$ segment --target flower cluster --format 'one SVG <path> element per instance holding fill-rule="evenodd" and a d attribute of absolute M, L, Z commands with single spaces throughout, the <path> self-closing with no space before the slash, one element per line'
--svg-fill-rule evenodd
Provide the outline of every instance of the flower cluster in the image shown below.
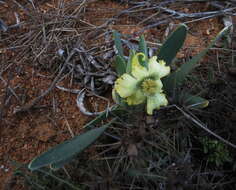
<path fill-rule="evenodd" d="M 163 61 L 157 61 L 157 57 L 155 55 L 149 59 L 142 53 L 138 53 L 133 56 L 131 63 L 131 73 L 126 73 L 121 76 L 116 80 L 115 85 L 113 91 L 113 99 L 116 100 L 115 96 L 116 92 L 121 98 L 124 98 L 128 105 L 136 105 L 141 104 L 146 102 L 147 106 L 147 113 L 151 115 L 154 109 L 158 109 L 162 106 L 167 106 L 168 102 L 164 93 L 162 89 L 163 85 L 160 79 L 170 73 L 170 67 L 165 65 L 167 64 Z M 147 68 L 143 66 L 140 62 L 140 60 L 147 60 Z"/>

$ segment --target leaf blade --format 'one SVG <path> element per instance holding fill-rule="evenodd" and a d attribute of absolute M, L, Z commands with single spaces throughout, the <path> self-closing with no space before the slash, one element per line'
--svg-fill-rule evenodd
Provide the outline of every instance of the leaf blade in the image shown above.
<path fill-rule="evenodd" d="M 163 60 L 166 62 L 167 66 L 171 65 L 171 64 L 173 60 L 176 56 L 178 52 L 183 45 L 186 38 L 187 33 L 187 29 L 186 25 L 180 25 L 167 39 L 163 44 L 161 47 L 159 52 L 157 56 L 158 58 L 158 60 Z"/>
<path fill-rule="evenodd" d="M 230 27 L 226 27 L 213 39 L 206 49 L 202 50 L 199 54 L 196 55 L 190 60 L 186 63 L 181 65 L 179 69 L 171 74 L 164 78 L 163 79 L 162 81 L 164 85 L 164 89 L 167 93 L 172 94 L 178 86 L 180 86 L 186 78 L 189 73 L 195 68 L 197 63 L 207 52 L 215 43 L 218 40 L 228 31 Z"/>
<path fill-rule="evenodd" d="M 33 171 L 40 168 L 54 163 L 61 162 L 64 160 L 68 159 L 81 152 L 94 142 L 98 137 L 102 135 L 102 134 L 108 127 L 111 122 L 106 125 L 102 127 L 94 129 L 80 135 L 73 137 L 73 138 L 58 145 L 45 152 L 39 156 L 33 159 L 28 166 L 29 169 Z"/>
<path fill-rule="evenodd" d="M 144 38 L 144 35 L 141 35 L 139 38 L 139 49 L 145 56 L 145 60 L 140 59 L 140 61 L 141 65 L 148 69 L 148 65 L 147 61 L 148 57 L 148 50 L 146 42 Z"/>
<path fill-rule="evenodd" d="M 126 73 L 131 74 L 132 68 L 132 60 L 135 55 L 135 51 L 131 49 L 130 51 L 128 60 L 126 68 Z"/>
<path fill-rule="evenodd" d="M 61 168 L 65 165 L 70 162 L 74 159 L 74 156 L 71 157 L 64 160 L 62 160 L 58 162 L 52 163 L 50 166 L 51 169 L 53 170 L 57 170 Z"/>
<path fill-rule="evenodd" d="M 209 101 L 199 96 L 188 94 L 190 93 L 182 93 L 181 96 L 178 101 L 184 105 L 185 106 L 189 108 L 204 108 L 208 106 L 209 102 Z"/>
<path fill-rule="evenodd" d="M 115 59 L 115 65 L 117 74 L 120 76 L 126 72 L 127 65 L 126 64 L 125 60 L 119 55 L 117 55 Z"/>
<path fill-rule="evenodd" d="M 122 57 L 123 59 L 124 57 L 124 51 L 122 45 L 122 43 L 120 37 L 120 33 L 119 33 L 116 31 L 113 32 L 114 43 L 115 41 L 115 46 L 118 52 L 118 55 Z"/>

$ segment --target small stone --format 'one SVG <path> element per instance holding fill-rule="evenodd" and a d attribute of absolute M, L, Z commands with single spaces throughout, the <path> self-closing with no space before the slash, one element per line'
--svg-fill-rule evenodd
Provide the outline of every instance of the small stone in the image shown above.
<path fill-rule="evenodd" d="M 63 49 L 60 49 L 56 52 L 60 55 L 58 56 L 63 56 L 65 52 Z"/>

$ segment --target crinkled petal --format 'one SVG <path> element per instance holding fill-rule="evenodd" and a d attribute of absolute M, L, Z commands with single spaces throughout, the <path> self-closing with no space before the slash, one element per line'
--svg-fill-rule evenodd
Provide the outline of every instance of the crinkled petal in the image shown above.
<path fill-rule="evenodd" d="M 161 80 L 160 79 L 155 81 L 156 83 L 158 88 L 157 89 L 157 93 L 158 93 L 162 92 L 163 84 Z"/>
<path fill-rule="evenodd" d="M 132 64 L 132 69 L 131 73 L 136 79 L 141 80 L 146 77 L 148 76 L 148 72 L 146 68 L 142 66 L 139 62 L 139 57 L 142 56 L 142 59 L 145 59 L 145 55 L 142 53 L 138 53 L 134 55 L 131 62 Z"/>
<path fill-rule="evenodd" d="M 158 73 L 159 77 L 160 78 L 161 78 L 169 74 L 170 72 L 170 68 L 169 66 L 165 66 L 166 64 L 163 60 L 157 61 L 157 57 L 155 56 L 153 56 L 153 57 L 149 59 L 149 75 L 157 75 Z"/>
<path fill-rule="evenodd" d="M 127 100 L 128 105 L 136 105 L 140 104 L 144 102 L 146 98 L 142 91 L 139 89 L 138 89 L 134 94 L 126 98 L 126 102 Z"/>
<path fill-rule="evenodd" d="M 114 87 L 116 91 L 120 96 L 120 97 L 124 98 L 128 98 L 127 97 L 132 95 L 135 91 L 137 86 L 138 81 L 134 78 L 128 74 L 126 73 L 124 74 L 116 80 L 115 85 Z"/>
<path fill-rule="evenodd" d="M 159 109 L 162 106 L 166 106 L 168 103 L 167 98 L 166 100 L 165 94 L 161 93 L 158 93 L 153 96 L 147 97 L 147 113 L 151 115 L 153 114 L 153 110 L 155 109 Z"/>

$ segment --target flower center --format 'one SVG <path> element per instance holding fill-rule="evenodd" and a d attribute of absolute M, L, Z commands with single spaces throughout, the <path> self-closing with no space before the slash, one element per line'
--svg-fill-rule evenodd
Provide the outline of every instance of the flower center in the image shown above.
<path fill-rule="evenodd" d="M 141 84 L 142 91 L 147 95 L 150 96 L 156 94 L 158 89 L 158 86 L 155 80 L 149 79 L 145 79 Z"/>

